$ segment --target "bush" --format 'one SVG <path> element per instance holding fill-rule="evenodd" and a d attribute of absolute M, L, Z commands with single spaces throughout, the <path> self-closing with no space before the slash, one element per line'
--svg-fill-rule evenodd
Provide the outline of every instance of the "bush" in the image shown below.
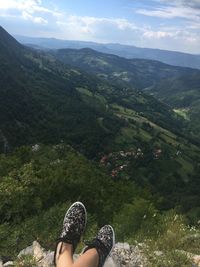
<path fill-rule="evenodd" d="M 157 234 L 151 239 L 146 240 L 147 245 L 145 250 L 145 254 L 146 254 L 149 260 L 151 267 L 187 267 L 191 265 L 191 260 L 186 253 L 191 252 L 192 248 L 195 248 L 195 244 L 190 244 L 192 243 L 187 244 L 184 240 L 191 232 L 195 232 L 193 228 L 187 226 L 184 217 L 180 215 L 178 215 L 172 210 L 163 215 L 160 215 L 160 222 L 159 222 Z"/>
<path fill-rule="evenodd" d="M 115 214 L 113 221 L 117 237 L 118 237 L 120 241 L 127 240 L 141 236 L 142 240 L 144 236 L 152 235 L 155 232 L 157 223 L 158 222 L 157 215 L 157 211 L 152 203 L 148 200 L 146 200 L 142 198 L 136 198 L 133 203 L 129 204 L 125 204 L 119 212 Z"/>

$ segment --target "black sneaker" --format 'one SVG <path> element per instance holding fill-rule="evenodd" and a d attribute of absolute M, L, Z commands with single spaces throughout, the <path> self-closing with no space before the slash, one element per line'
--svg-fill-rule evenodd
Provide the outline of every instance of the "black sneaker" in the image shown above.
<path fill-rule="evenodd" d="M 66 213 L 63 223 L 63 228 L 60 237 L 58 238 L 56 248 L 54 254 L 54 263 L 56 266 L 56 262 L 57 248 L 59 243 L 62 242 L 59 252 L 60 255 L 62 251 L 62 247 L 63 243 L 65 243 L 72 244 L 73 252 L 74 253 L 77 246 L 85 229 L 87 220 L 87 213 L 84 205 L 80 202 L 75 202 L 75 203 L 71 205 L 71 206 Z"/>
<path fill-rule="evenodd" d="M 113 247 L 115 244 L 115 234 L 113 229 L 112 226 L 108 225 L 104 225 L 99 231 L 96 237 L 90 242 L 86 242 L 86 245 L 88 245 L 84 248 L 83 253 L 92 248 L 96 248 L 97 251 L 99 256 L 99 262 L 98 267 L 102 267 L 104 264 Z"/>

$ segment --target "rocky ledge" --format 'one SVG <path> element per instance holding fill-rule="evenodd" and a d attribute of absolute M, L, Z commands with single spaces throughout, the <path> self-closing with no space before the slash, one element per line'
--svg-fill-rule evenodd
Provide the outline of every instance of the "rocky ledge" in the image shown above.
<path fill-rule="evenodd" d="M 117 243 L 114 248 L 111 254 L 108 258 L 104 266 L 105 267 L 148 267 L 148 263 L 146 258 L 142 251 L 142 245 L 138 244 L 137 246 L 132 246 L 127 243 Z M 0 267 L 18 266 L 27 267 L 50 267 L 54 266 L 53 263 L 53 251 L 47 251 L 43 248 L 40 245 L 37 241 L 34 241 L 32 245 L 22 250 L 19 254 L 16 263 L 11 261 L 4 263 L 0 260 Z M 200 267 L 200 256 L 196 255 L 189 255 L 190 258 L 193 259 L 194 265 L 192 265 L 196 267 Z M 74 256 L 75 260 L 79 255 L 75 254 Z M 29 262 L 28 263 L 26 256 L 30 256 L 28 257 Z M 161 251 L 158 256 L 163 254 Z"/>
<path fill-rule="evenodd" d="M 117 243 L 111 254 L 108 258 L 105 264 L 105 267 L 146 267 L 146 261 L 144 256 L 140 250 L 138 246 L 131 246 L 127 243 Z M 42 267 L 50 267 L 54 266 L 53 263 L 53 254 L 55 254 L 51 251 L 45 251 L 40 245 L 37 241 L 34 241 L 32 245 L 24 249 L 19 253 L 18 257 L 19 261 L 21 260 L 22 261 L 20 265 L 17 266 L 26 266 L 23 263 L 24 256 L 26 256 L 30 255 L 33 260 L 34 258 L 34 262 L 33 266 Z M 15 262 L 10 261 L 3 264 L 0 260 L 0 267 L 11 266 L 15 266 Z M 77 254 L 73 256 L 76 258 L 79 256 Z"/>

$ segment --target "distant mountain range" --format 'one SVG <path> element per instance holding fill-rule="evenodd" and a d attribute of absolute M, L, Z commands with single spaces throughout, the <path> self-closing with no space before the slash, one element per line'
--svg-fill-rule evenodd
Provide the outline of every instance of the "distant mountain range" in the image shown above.
<path fill-rule="evenodd" d="M 75 41 L 65 40 L 61 40 L 53 38 L 40 38 L 30 37 L 15 35 L 15 37 L 20 43 L 25 44 L 38 49 L 57 49 L 70 48 L 75 49 L 90 48 L 100 52 L 117 55 L 122 57 L 129 58 L 138 58 L 156 60 L 172 65 L 176 66 L 196 68 L 200 69 L 200 55 L 196 55 L 178 52 L 156 49 L 144 48 L 140 48 L 135 46 L 131 46 L 118 44 L 102 44 L 93 42 Z"/>

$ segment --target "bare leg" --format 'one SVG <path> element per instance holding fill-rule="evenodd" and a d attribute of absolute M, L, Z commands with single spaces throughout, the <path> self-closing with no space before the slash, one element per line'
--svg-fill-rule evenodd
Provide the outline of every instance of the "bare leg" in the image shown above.
<path fill-rule="evenodd" d="M 61 254 L 59 254 L 59 252 L 61 245 L 61 241 L 58 245 L 57 249 L 56 262 L 56 266 L 59 267 L 72 267 L 73 263 L 72 250 L 72 246 L 71 244 L 63 243 L 62 248 Z"/>
<path fill-rule="evenodd" d="M 90 249 L 85 252 L 85 253 L 81 255 L 73 265 L 73 267 L 97 267 L 98 265 L 99 260 L 99 256 L 96 249 L 94 248 L 95 249 Z"/>
<path fill-rule="evenodd" d="M 96 249 L 90 249 L 80 256 L 74 264 L 73 265 L 72 250 L 72 245 L 64 243 L 63 244 L 62 250 L 61 254 L 58 253 L 61 246 L 61 243 L 60 243 L 57 248 L 56 265 L 58 267 L 97 267 L 98 265 L 99 257 L 97 252 Z"/>

